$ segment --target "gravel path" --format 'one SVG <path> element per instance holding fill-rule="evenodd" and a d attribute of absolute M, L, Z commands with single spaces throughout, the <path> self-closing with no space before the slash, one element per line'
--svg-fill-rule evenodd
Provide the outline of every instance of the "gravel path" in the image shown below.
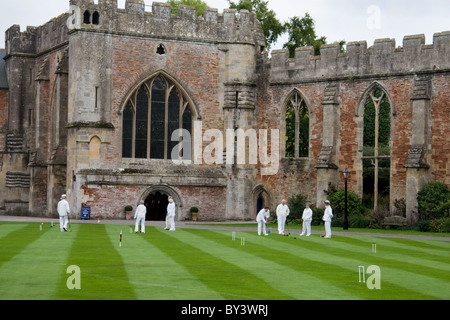
<path fill-rule="evenodd" d="M 175 223 L 177 228 L 220 230 L 241 231 L 252 231 L 257 232 L 256 223 L 254 228 L 248 227 L 238 227 L 220 226 L 220 224 L 245 224 L 252 223 L 248 221 L 244 222 L 228 221 L 230 222 L 203 222 L 181 221 L 176 221 Z M 348 232 L 332 230 L 333 235 L 360 236 L 380 237 L 389 238 L 398 238 L 422 240 L 427 240 L 450 241 L 450 237 L 411 235 L 393 234 Z M 0 216 L 0 221 L 15 222 L 32 222 L 39 223 L 37 222 L 52 223 L 50 222 L 58 223 L 60 219 L 52 218 L 29 217 L 19 216 Z M 134 226 L 135 220 L 78 220 L 71 219 L 71 223 L 109 224 L 126 225 L 130 225 Z M 166 226 L 164 221 L 148 221 L 145 225 L 160 227 Z M 323 234 L 325 231 L 314 231 L 313 229 L 312 234 Z"/>

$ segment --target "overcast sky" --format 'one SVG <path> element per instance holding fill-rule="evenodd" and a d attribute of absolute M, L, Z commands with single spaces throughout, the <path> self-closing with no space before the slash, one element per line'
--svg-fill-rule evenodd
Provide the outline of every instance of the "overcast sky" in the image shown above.
<path fill-rule="evenodd" d="M 268 0 L 270 8 L 275 11 L 279 20 L 283 22 L 294 16 L 302 17 L 308 12 L 314 19 L 318 36 L 326 36 L 328 44 L 342 40 L 349 42 L 365 40 L 369 47 L 373 45 L 375 39 L 384 38 L 396 38 L 396 46 L 403 46 L 403 37 L 407 35 L 425 34 L 427 44 L 432 44 L 434 32 L 450 31 L 450 0 L 314 0 Z M 69 0 L 21 0 L 7 1 L 1 0 L 0 11 L 0 48 L 4 48 L 5 38 L 5 31 L 14 24 L 20 24 L 22 32 L 28 26 L 39 26 L 67 11 L 69 7 Z M 229 7 L 228 0 L 205 0 L 209 7 L 217 8 L 221 14 L 224 9 Z M 282 38 L 272 49 L 280 49 L 288 38 Z M 147 10 L 151 11 L 152 0 L 146 0 Z M 118 0 L 119 7 L 124 8 L 125 0 Z M 166 0 L 159 0 L 160 3 Z"/>

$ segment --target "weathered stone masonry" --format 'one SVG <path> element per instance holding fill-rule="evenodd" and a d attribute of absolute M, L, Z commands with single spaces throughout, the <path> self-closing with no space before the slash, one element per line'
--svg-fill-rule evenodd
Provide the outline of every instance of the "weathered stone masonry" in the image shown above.
<path fill-rule="evenodd" d="M 262 30 L 255 14 L 243 11 L 237 16 L 235 10 L 226 10 L 220 15 L 216 9 L 206 9 L 201 17 L 197 17 L 195 7 L 181 6 L 177 15 L 171 14 L 169 4 L 153 2 L 151 12 L 146 12 L 143 0 L 127 1 L 125 9 L 118 9 L 116 0 L 101 0 L 96 4 L 89 0 L 70 0 L 71 11 L 39 27 L 30 27 L 21 33 L 18 25 L 7 30 L 5 55 L 7 86 L 0 88 L 0 160 L 0 208 L 3 212 L 22 211 L 41 216 L 53 216 L 60 194 L 67 193 L 74 212 L 80 212 L 82 205 L 90 206 L 94 218 L 124 218 L 124 205 L 134 205 L 156 192 L 174 197 L 178 207 L 178 219 L 190 219 L 189 208 L 196 205 L 203 220 L 254 219 L 258 205 L 274 206 L 282 199 L 301 192 L 320 207 L 326 197 L 326 190 L 343 187 L 342 170 L 348 167 L 351 172 L 349 188 L 362 195 L 362 134 L 365 97 L 371 88 L 381 88 L 387 95 L 392 108 L 390 202 L 393 215 L 395 199 L 406 198 L 408 219 L 413 223 L 416 218 L 416 194 L 425 183 L 436 179 L 450 185 L 450 129 L 448 125 L 450 84 L 450 32 L 436 33 L 432 45 L 425 45 L 424 36 L 407 36 L 397 49 L 392 39 L 379 39 L 371 48 L 364 42 L 349 42 L 346 53 L 341 53 L 337 45 L 324 45 L 319 56 L 314 56 L 312 47 L 297 49 L 295 59 L 289 59 L 287 50 L 273 51 L 270 60 L 266 54 Z M 201 121 L 203 131 L 217 129 L 225 133 L 227 129 L 280 129 L 280 167 L 277 175 L 261 175 L 261 165 L 209 165 L 205 164 L 177 165 L 168 160 L 122 158 L 123 110 L 132 93 L 144 82 L 157 76 L 170 80 L 187 99 L 194 121 Z M 291 94 L 300 94 L 306 102 L 310 118 L 309 157 L 294 159 L 285 158 L 286 104 Z M 203 141 L 203 148 L 211 142 Z"/>

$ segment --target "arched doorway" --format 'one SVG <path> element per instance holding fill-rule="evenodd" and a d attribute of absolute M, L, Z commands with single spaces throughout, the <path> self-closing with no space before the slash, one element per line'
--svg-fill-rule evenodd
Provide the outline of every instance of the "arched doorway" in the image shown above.
<path fill-rule="evenodd" d="M 168 202 L 168 195 L 158 191 L 151 194 L 145 199 L 145 203 L 147 210 L 146 221 L 164 221 L 166 217 L 167 208 Z"/>
<path fill-rule="evenodd" d="M 146 221 L 165 221 L 166 217 L 168 202 L 168 198 L 172 197 L 175 203 L 176 209 L 176 215 L 175 219 L 178 220 L 180 219 L 182 214 L 181 209 L 183 206 L 181 199 L 176 191 L 170 187 L 165 185 L 159 185 L 148 188 L 143 194 L 140 200 L 144 200 L 147 210 Z"/>
<path fill-rule="evenodd" d="M 271 197 L 270 195 L 262 185 L 260 185 L 255 188 L 254 189 L 252 193 L 253 201 L 253 206 L 252 215 L 249 217 L 252 219 L 256 218 L 256 216 L 260 210 L 267 206 L 267 207 L 271 208 Z"/>

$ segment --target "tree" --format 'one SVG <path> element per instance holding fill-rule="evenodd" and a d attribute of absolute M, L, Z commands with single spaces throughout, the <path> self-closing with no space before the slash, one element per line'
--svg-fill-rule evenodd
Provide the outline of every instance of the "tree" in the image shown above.
<path fill-rule="evenodd" d="M 205 2 L 201 0 L 170 0 L 166 1 L 171 5 L 173 15 L 178 13 L 178 6 L 180 5 L 184 5 L 193 6 L 197 8 L 197 16 L 201 16 L 203 13 L 205 8 L 208 7 L 206 2 Z"/>
<path fill-rule="evenodd" d="M 292 17 L 289 21 L 284 24 L 284 27 L 289 36 L 288 42 L 283 45 L 283 48 L 287 48 L 289 50 L 291 58 L 295 56 L 295 49 L 300 47 L 309 46 L 314 46 L 315 55 L 320 55 L 320 47 L 324 44 L 326 44 L 326 37 L 317 37 L 315 29 L 315 25 L 314 21 L 310 15 L 306 12 L 305 17 L 301 18 L 296 16 Z"/>
<path fill-rule="evenodd" d="M 228 0 L 230 5 L 230 9 L 235 9 L 239 12 L 242 10 L 247 10 L 251 12 L 255 12 L 259 21 L 260 21 L 266 41 L 266 46 L 269 50 L 272 44 L 276 43 L 279 37 L 284 33 L 285 29 L 282 23 L 276 18 L 276 14 L 273 10 L 269 10 L 268 5 L 268 1 L 258 0 L 239 0 L 238 4 L 230 0 Z"/>

